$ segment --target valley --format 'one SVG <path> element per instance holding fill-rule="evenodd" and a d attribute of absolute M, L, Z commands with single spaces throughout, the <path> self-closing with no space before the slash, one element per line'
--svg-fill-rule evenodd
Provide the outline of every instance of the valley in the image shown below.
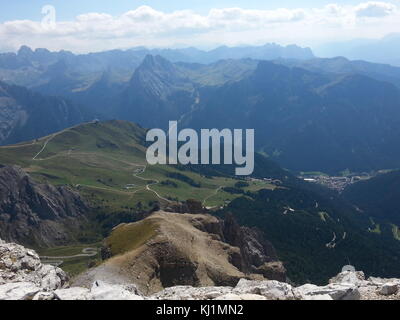
<path fill-rule="evenodd" d="M 321 283 L 350 259 L 353 264 L 360 265 L 366 273 L 386 275 L 395 272 L 398 255 L 394 253 L 400 245 L 392 226 L 388 229 L 385 222 L 380 223 L 382 229 L 380 233 L 371 232 L 369 218 L 360 216 L 357 209 L 348 204 L 337 194 L 315 184 L 297 178 L 262 156 L 257 154 L 253 176 L 246 179 L 235 177 L 233 166 L 202 166 L 148 165 L 145 158 L 146 146 L 145 136 L 146 130 L 132 123 L 124 121 L 94 121 L 69 128 L 52 135 L 11 147 L 0 147 L 0 164 L 21 166 L 36 183 L 50 183 L 55 186 L 65 186 L 81 195 L 88 205 L 83 219 L 87 221 L 76 229 L 66 228 L 65 239 L 48 244 L 39 232 L 36 242 L 26 241 L 32 247 L 37 249 L 45 262 L 58 264 L 72 275 L 77 276 L 89 268 L 98 266 L 102 271 L 109 258 L 104 253 L 104 239 L 119 225 L 143 221 L 152 212 L 162 209 L 172 212 L 206 212 L 222 219 L 231 213 L 241 225 L 259 229 L 276 247 L 278 256 L 284 263 L 290 279 L 299 283 L 305 282 L 319 265 L 328 263 L 330 267 L 325 267 L 325 272 L 317 274 L 311 280 L 316 283 Z M 384 261 L 385 265 L 370 265 L 370 246 L 377 246 L 376 252 L 380 252 L 374 261 Z M 1 238 L 25 242 L 17 236 L 9 239 L 4 232 Z M 98 253 L 86 252 L 81 251 L 90 248 L 98 248 Z M 63 220 L 56 219 L 57 223 L 64 224 Z M 313 258 L 309 259 L 310 252 L 313 252 Z M 146 244 L 151 237 L 143 240 Z"/>
<path fill-rule="evenodd" d="M 100 252 L 101 242 L 97 243 L 80 245 L 63 246 L 44 249 L 40 249 L 38 252 L 41 262 L 47 264 L 53 265 L 61 268 L 71 276 L 75 276 L 87 270 L 88 266 L 93 266 L 100 262 L 101 260 Z M 85 247 L 89 245 L 92 247 Z"/>

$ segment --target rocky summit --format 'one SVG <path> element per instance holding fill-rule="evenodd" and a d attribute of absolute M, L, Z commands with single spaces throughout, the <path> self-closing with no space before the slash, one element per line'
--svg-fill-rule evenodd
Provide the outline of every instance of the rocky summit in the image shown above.
<path fill-rule="evenodd" d="M 138 222 L 118 225 L 104 241 L 103 254 L 104 263 L 78 276 L 74 281 L 75 285 L 89 287 L 96 280 L 101 280 L 115 284 L 124 284 L 129 283 L 137 285 L 141 292 L 150 295 L 169 287 L 184 285 L 197 287 L 214 286 L 235 286 L 241 278 L 256 280 L 268 279 L 286 281 L 286 271 L 277 257 L 275 250 L 271 244 L 265 240 L 258 230 L 239 226 L 232 217 L 228 216 L 223 220 L 207 214 L 183 214 L 159 211 Z"/>
<path fill-rule="evenodd" d="M 330 280 L 329 284 L 322 286 L 307 284 L 297 287 L 291 285 L 287 283 L 274 280 L 252 280 L 242 279 L 234 286 L 206 287 L 178 286 L 170 287 L 151 295 L 143 295 L 134 284 L 112 284 L 95 279 L 89 288 L 69 286 L 67 275 L 59 268 L 41 263 L 38 255 L 33 250 L 27 249 L 22 246 L 0 240 L 0 300 L 400 300 L 400 279 L 365 278 L 364 273 L 359 271 L 345 271 Z"/>
<path fill-rule="evenodd" d="M 27 249 L 22 246 L 12 243 L 6 243 L 0 239 L 0 299 L 25 300 L 32 299 L 38 292 L 50 292 L 66 286 L 68 278 L 65 272 L 59 268 L 49 265 L 42 264 L 39 257 L 35 251 Z"/>

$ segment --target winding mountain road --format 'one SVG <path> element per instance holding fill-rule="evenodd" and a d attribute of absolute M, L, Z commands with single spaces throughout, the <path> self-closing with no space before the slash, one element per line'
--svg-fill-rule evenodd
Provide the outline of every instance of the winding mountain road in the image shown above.
<path fill-rule="evenodd" d="M 212 194 L 208 196 L 203 200 L 202 205 L 205 206 L 206 201 L 217 194 L 219 191 L 220 190 L 224 187 L 223 186 L 219 186 Z"/>
<path fill-rule="evenodd" d="M 55 136 L 56 135 L 52 135 L 48 140 L 46 140 L 42 148 L 32 159 L 33 160 L 37 160 L 36 158 L 44 151 L 47 145 Z"/>
<path fill-rule="evenodd" d="M 49 136 L 49 137 L 45 142 L 42 148 L 32 159 L 33 160 L 45 160 L 43 159 L 37 159 L 38 156 L 44 151 L 47 146 L 47 145 L 52 139 L 61 134 L 74 128 L 78 127 L 83 124 L 79 124 L 72 127 L 68 128 L 67 128 L 63 130 L 53 134 Z"/>
<path fill-rule="evenodd" d="M 169 203 L 172 201 L 163 197 L 156 191 L 150 188 L 150 186 L 159 184 L 160 182 L 157 180 L 147 179 L 139 176 L 139 174 L 144 174 L 148 166 L 134 163 L 126 162 L 128 164 L 139 167 L 144 168 L 140 172 L 134 173 L 133 176 L 143 181 L 151 181 L 151 183 L 145 184 L 147 185 L 143 188 L 128 193 L 133 195 L 140 191 L 146 190 L 153 193 L 161 200 L 165 201 Z M 68 128 L 64 130 L 52 135 L 46 140 L 41 150 L 31 159 L 37 161 L 41 161 L 56 157 L 62 155 L 55 155 L 45 159 L 41 159 L 37 157 L 46 149 L 49 142 L 57 136 L 62 133 L 72 128 Z M 78 186 L 82 186 L 110 191 L 116 191 L 116 190 L 108 188 L 94 186 L 81 184 L 76 185 Z M 72 151 L 70 148 L 67 152 L 67 156 L 71 155 Z M 119 161 L 118 159 L 110 158 Z M 84 154 L 83 152 L 79 154 Z M 118 191 L 121 192 L 123 191 Z"/>
<path fill-rule="evenodd" d="M 150 181 L 153 183 L 146 184 L 145 188 L 143 189 L 136 190 L 134 193 L 135 193 L 141 190 L 145 190 L 149 191 L 153 193 L 160 199 L 165 201 L 169 203 L 171 203 L 171 201 L 170 200 L 163 197 L 156 191 L 150 188 L 150 186 L 159 184 L 160 183 L 159 180 L 148 179 L 138 176 L 139 174 L 143 174 L 147 168 L 147 166 L 145 165 L 139 165 L 131 163 L 134 165 L 142 167 L 143 169 L 142 171 L 135 173 L 133 173 L 133 176 L 143 181 Z"/>
<path fill-rule="evenodd" d="M 81 254 L 72 255 L 68 256 L 40 256 L 40 258 L 46 260 L 65 259 L 69 259 L 81 257 L 92 257 L 98 254 L 98 249 L 96 248 L 84 248 Z"/>
<path fill-rule="evenodd" d="M 93 257 L 97 255 L 98 253 L 98 249 L 96 248 L 92 248 L 88 247 L 90 248 L 85 248 L 83 249 L 81 254 L 72 255 L 68 256 L 40 256 L 41 261 L 47 264 L 49 264 L 57 267 L 64 263 L 64 260 L 83 257 Z"/>

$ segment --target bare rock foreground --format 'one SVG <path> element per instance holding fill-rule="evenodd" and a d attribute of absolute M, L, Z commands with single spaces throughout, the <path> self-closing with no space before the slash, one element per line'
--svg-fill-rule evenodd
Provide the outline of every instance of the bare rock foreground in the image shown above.
<path fill-rule="evenodd" d="M 343 272 L 331 279 L 329 284 L 325 286 L 317 286 L 309 283 L 299 287 L 294 287 L 286 283 L 273 280 L 251 280 L 241 279 L 235 287 L 206 287 L 178 286 L 167 288 L 155 294 L 146 296 L 141 293 L 135 285 L 130 284 L 124 285 L 112 284 L 99 280 L 95 280 L 90 288 L 76 287 L 70 287 L 66 273 L 59 268 L 42 264 L 36 252 L 19 245 L 0 240 L 0 300 L 361 300 L 400 300 L 400 279 L 386 279 L 370 277 L 366 280 L 363 272 L 355 272 L 349 271 Z"/>

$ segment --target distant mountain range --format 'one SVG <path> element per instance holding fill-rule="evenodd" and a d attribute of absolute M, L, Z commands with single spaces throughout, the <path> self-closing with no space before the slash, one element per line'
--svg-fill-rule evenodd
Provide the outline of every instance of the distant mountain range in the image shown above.
<path fill-rule="evenodd" d="M 20 85 L 43 94 L 67 97 L 76 102 L 107 114 L 115 114 L 116 96 L 121 95 L 130 81 L 134 72 L 141 64 L 147 55 L 159 55 L 173 62 L 177 62 L 193 64 L 207 63 L 215 63 L 222 59 L 238 59 L 247 58 L 267 60 L 280 58 L 289 59 L 310 59 L 315 57 L 309 48 L 302 48 L 294 45 L 285 47 L 274 44 L 267 44 L 259 47 L 222 47 L 209 51 L 204 51 L 193 48 L 181 49 L 157 49 L 135 48 L 128 50 L 113 50 L 102 52 L 76 55 L 67 51 L 51 52 L 46 49 L 39 49 L 33 50 L 26 46 L 22 46 L 17 53 L 6 53 L 0 54 L 0 80 L 10 84 Z M 208 77 L 209 68 L 202 68 L 201 74 L 193 77 Z M 235 69 L 230 72 L 237 72 Z"/>
<path fill-rule="evenodd" d="M 202 128 L 256 128 L 256 147 L 287 168 L 298 171 L 338 172 L 348 169 L 356 171 L 367 171 L 375 169 L 399 167 L 400 153 L 393 146 L 398 144 L 400 133 L 400 91 L 398 87 L 398 69 L 390 66 L 392 83 L 380 81 L 386 73 L 375 65 L 347 61 L 334 68 L 335 60 L 312 60 L 296 63 L 306 65 L 305 68 L 264 61 L 254 64 L 254 60 L 244 60 L 232 62 L 218 62 L 219 68 L 215 64 L 203 79 L 199 75 L 204 67 L 185 64 L 174 64 L 159 56 L 153 57 L 148 56 L 135 73 L 119 103 L 120 107 L 115 115 L 117 118 L 135 121 L 147 127 L 166 127 L 169 120 L 180 119 L 181 127 Z M 225 70 L 230 70 L 235 63 L 246 71 L 230 74 Z M 225 75 L 224 81 L 214 84 L 212 78 Z M 354 68 L 346 72 L 346 65 Z"/>
<path fill-rule="evenodd" d="M 342 42 L 330 43 L 314 48 L 315 55 L 322 57 L 329 57 L 344 56 L 347 58 L 355 60 L 364 60 L 377 63 L 384 63 L 396 66 L 400 66 L 400 59 L 399 55 L 400 49 L 400 33 L 395 33 L 386 36 L 381 39 L 358 39 Z"/>
<path fill-rule="evenodd" d="M 207 64 L 216 62 L 225 59 L 238 59 L 249 58 L 263 60 L 270 60 L 279 58 L 290 59 L 310 59 L 314 57 L 311 49 L 299 47 L 295 45 L 284 47 L 274 44 L 268 44 L 258 47 L 222 47 L 209 51 L 203 51 L 195 48 L 179 49 L 157 49 L 135 48 L 127 50 L 113 50 L 102 52 L 76 55 L 68 51 L 51 52 L 46 49 L 39 49 L 33 50 L 26 46 L 22 46 L 17 53 L 0 53 L 0 81 L 3 81 L 32 88 L 38 88 L 48 93 L 46 86 L 55 87 L 54 80 L 60 81 L 60 76 L 64 77 L 64 81 L 68 79 L 75 79 L 74 87 L 70 87 L 66 84 L 58 89 L 57 94 L 62 88 L 66 92 L 73 90 L 78 91 L 93 83 L 95 79 L 101 78 L 102 73 L 108 70 L 112 70 L 116 81 L 125 81 L 129 79 L 134 69 L 140 65 L 146 55 L 159 55 L 173 62 L 200 63 Z"/>
<path fill-rule="evenodd" d="M 290 68 L 269 62 L 260 62 L 258 67 L 252 75 L 236 82 L 228 83 L 220 87 L 204 88 L 201 94 L 200 102 L 193 111 L 184 118 L 182 125 L 195 128 L 209 127 L 224 128 L 256 128 L 256 148 L 264 152 L 287 168 L 298 171 L 318 171 L 335 173 L 347 169 L 354 171 L 368 171 L 374 169 L 399 167 L 400 153 L 397 153 L 400 134 L 400 90 L 392 84 L 358 74 L 338 75 L 316 73 L 298 68 Z"/>
<path fill-rule="evenodd" d="M 59 96 L 67 98 L 44 98 L 56 105 L 65 100 L 67 113 L 62 115 L 51 109 L 58 120 L 47 121 L 51 114 L 42 110 L 37 114 L 40 118 L 36 123 L 45 120 L 38 133 L 33 134 L 26 128 L 19 135 L 7 127 L 18 128 L 16 119 L 3 116 L 4 130 L 2 143 L 16 142 L 31 139 L 95 117 L 103 119 L 119 119 L 133 121 L 147 128 L 157 127 L 166 128 L 169 120 L 178 120 L 181 127 L 206 128 L 256 128 L 256 148 L 288 169 L 296 171 L 317 171 L 336 173 L 344 170 L 365 171 L 400 167 L 400 152 L 398 148 L 400 129 L 400 68 L 388 65 L 337 58 L 327 59 L 315 58 L 308 49 L 267 45 L 262 47 L 222 48 L 207 52 L 192 49 L 170 50 L 148 50 L 139 48 L 125 51 L 118 50 L 77 56 L 68 52 L 53 53 L 43 49 L 32 50 L 23 46 L 17 54 L 0 54 L 0 75 L 11 83 L 16 82 L 44 95 Z M 208 61 L 225 58 L 208 64 L 197 63 L 207 56 Z M 5 113 L 16 117 L 16 113 L 8 106 Z M 247 56 L 251 58 L 236 59 Z"/>
<path fill-rule="evenodd" d="M 400 88 L 400 67 L 397 67 L 386 64 L 377 63 L 373 63 L 361 60 L 352 60 L 342 57 L 337 57 L 333 58 L 318 58 L 307 60 L 286 60 L 282 59 L 274 61 L 290 67 L 297 67 L 306 69 L 310 71 L 327 74 L 331 73 L 340 75 L 353 74 L 360 74 L 382 81 L 389 82 Z"/>

